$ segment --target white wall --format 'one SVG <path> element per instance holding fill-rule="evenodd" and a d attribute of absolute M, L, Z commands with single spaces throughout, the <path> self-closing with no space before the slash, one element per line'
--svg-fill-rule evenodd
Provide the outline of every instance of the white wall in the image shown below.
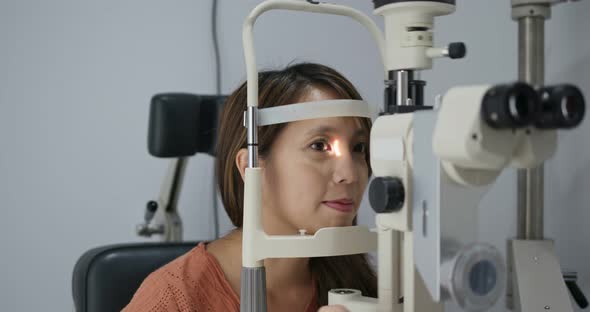
<path fill-rule="evenodd" d="M 148 107 L 150 95 L 163 91 L 184 91 L 198 93 L 214 93 L 213 52 L 210 37 L 210 1 L 106 1 L 84 2 L 71 0 L 47 1 L 0 1 L 0 197 L 4 213 L 0 221 L 1 252 L 0 257 L 0 311 L 71 310 L 71 272 L 76 259 L 86 250 L 97 245 L 142 240 L 134 234 L 135 224 L 141 221 L 145 202 L 157 195 L 168 162 L 148 156 L 146 148 Z M 261 68 L 281 67 L 293 60 L 321 62 L 335 67 L 351 79 L 369 102 L 381 104 L 383 87 L 378 54 L 365 30 L 344 18 L 285 12 L 274 12 L 260 18 L 255 31 L 258 59 Z M 462 60 L 439 60 L 433 71 L 425 73 L 428 98 L 458 84 L 511 81 L 516 77 L 516 23 L 510 21 L 509 1 L 460 0 L 456 14 L 437 20 L 436 41 L 441 45 L 450 41 L 464 41 L 468 47 L 468 57 Z M 590 237 L 590 210 L 585 204 L 589 201 L 590 169 L 590 147 L 586 144 L 590 126 L 587 122 L 581 128 L 561 135 L 560 150 L 547 167 L 546 234 L 557 240 L 557 250 L 564 266 L 579 270 L 585 293 L 590 294 L 590 244 L 583 238 Z M 547 82 L 576 82 L 590 98 L 590 42 L 587 34 L 590 24 L 585 16 L 590 8 L 588 0 L 574 4 L 557 6 L 551 21 L 547 23 Z M 180 204 L 187 240 L 211 238 L 211 190 L 212 158 L 198 156 L 191 161 Z M 241 42 L 241 26 L 244 18 L 259 0 L 226 1 L 220 1 L 219 29 L 223 79 L 222 90 L 227 93 L 245 78 Z M 506 238 L 515 234 L 515 177 L 508 171 L 483 202 L 481 236 L 503 249 Z M 372 1 L 334 0 L 372 14 Z M 366 204 L 361 210 L 361 222 L 372 224 L 373 214 Z M 228 220 L 221 212 L 224 231 L 230 229 Z"/>
<path fill-rule="evenodd" d="M 0 196 L 3 214 L 0 220 L 2 247 L 0 254 L 0 311 L 71 311 L 71 274 L 75 261 L 87 249 L 99 245 L 140 240 L 134 233 L 135 224 L 142 220 L 145 202 L 157 195 L 168 162 L 148 156 L 146 145 L 149 98 L 156 92 L 173 90 L 214 93 L 212 54 L 208 25 L 210 5 L 208 1 L 178 1 L 174 3 L 159 1 L 26 1 L 0 1 Z M 208 215 L 198 204 L 197 198 L 205 198 L 209 208 L 209 189 L 193 186 L 192 190 L 186 189 L 181 211 L 187 218 L 187 236 L 193 238 L 209 238 Z M 199 157 L 192 165 L 191 172 L 210 176 L 210 159 Z"/>

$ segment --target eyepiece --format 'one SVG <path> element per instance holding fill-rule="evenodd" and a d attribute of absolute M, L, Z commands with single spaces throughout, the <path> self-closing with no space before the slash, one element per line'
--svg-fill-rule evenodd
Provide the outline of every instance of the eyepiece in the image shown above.
<path fill-rule="evenodd" d="M 585 114 L 585 101 L 582 92 L 575 86 L 567 84 L 562 85 L 548 86 L 540 89 L 539 93 L 541 100 L 540 110 L 536 119 L 535 126 L 544 129 L 569 128 L 577 127 L 583 119 Z"/>
<path fill-rule="evenodd" d="M 492 128 L 521 128 L 532 124 L 539 108 L 539 96 L 532 87 L 525 83 L 517 82 L 517 83 L 495 86 L 489 89 L 485 94 L 482 101 L 482 116 L 484 121 Z"/>

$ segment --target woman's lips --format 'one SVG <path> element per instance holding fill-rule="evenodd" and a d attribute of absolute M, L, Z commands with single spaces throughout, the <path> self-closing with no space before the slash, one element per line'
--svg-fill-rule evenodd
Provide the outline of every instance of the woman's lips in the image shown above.
<path fill-rule="evenodd" d="M 331 208 L 341 212 L 351 212 L 355 209 L 354 208 L 353 202 L 349 201 L 324 201 L 322 203 Z"/>

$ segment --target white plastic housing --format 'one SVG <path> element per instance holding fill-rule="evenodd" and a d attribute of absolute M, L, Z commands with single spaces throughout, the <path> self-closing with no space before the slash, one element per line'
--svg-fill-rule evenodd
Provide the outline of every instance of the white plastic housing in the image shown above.
<path fill-rule="evenodd" d="M 463 168 L 495 170 L 500 170 L 507 165 L 523 133 L 509 129 L 494 129 L 488 126 L 481 118 L 481 105 L 484 94 L 492 87 L 488 84 L 479 86 L 457 87 L 451 89 L 444 95 L 438 116 L 433 136 L 433 148 L 436 155 L 442 160 Z"/>
<path fill-rule="evenodd" d="M 413 114 L 397 114 L 393 115 L 387 115 L 378 117 L 371 128 L 370 149 L 371 160 L 370 161 L 374 176 L 379 177 L 396 177 L 400 179 L 405 187 L 411 185 L 411 164 L 410 162 L 412 150 L 410 141 Z M 390 228 L 400 231 L 411 231 L 411 213 L 408 208 L 411 204 L 411 193 L 406 191 L 406 197 L 403 205 L 401 209 L 395 213 L 390 213 L 378 214 L 376 218 L 376 222 L 379 227 Z"/>
<path fill-rule="evenodd" d="M 425 1 L 412 1 L 389 4 L 376 9 L 373 13 L 384 16 L 385 26 L 386 58 L 386 66 L 387 70 L 391 70 L 412 69 L 416 70 L 429 69 L 432 67 L 432 58 L 426 53 L 433 45 L 433 33 L 432 33 L 434 17 L 449 14 L 455 11 L 455 6 L 450 4 L 437 2 Z M 428 30 L 408 31 L 415 27 L 425 28 Z"/>
<path fill-rule="evenodd" d="M 549 130 L 543 129 L 531 128 L 526 130 L 522 141 L 517 148 L 511 160 L 510 166 L 516 168 L 529 168 L 537 166 L 553 156 L 557 148 L 557 130 Z"/>
<path fill-rule="evenodd" d="M 433 138 L 433 149 L 436 155 L 441 159 L 445 171 L 457 182 L 465 185 L 469 184 L 480 185 L 490 183 L 504 167 L 511 166 L 517 168 L 531 168 L 537 166 L 553 155 L 557 144 L 556 130 L 541 130 L 533 127 L 516 129 L 493 129 L 481 118 L 481 108 L 484 95 L 492 86 L 488 85 L 453 87 L 444 96 L 439 111 Z"/>
<path fill-rule="evenodd" d="M 362 296 L 362 294 L 359 290 L 353 289 L 332 289 L 328 294 L 328 299 L 329 305 L 341 305 L 346 307 L 349 311 L 362 312 L 379 312 L 377 304 L 377 299 L 369 297 Z"/>

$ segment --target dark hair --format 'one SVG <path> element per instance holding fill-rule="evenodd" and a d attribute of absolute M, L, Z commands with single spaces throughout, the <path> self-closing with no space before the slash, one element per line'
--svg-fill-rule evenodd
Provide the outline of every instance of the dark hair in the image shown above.
<path fill-rule="evenodd" d="M 226 211 L 234 226 L 242 228 L 244 186 L 240 173 L 235 164 L 235 159 L 239 149 L 247 147 L 246 130 L 243 126 L 243 113 L 247 107 L 247 89 L 245 82 L 228 97 L 221 116 L 216 155 L 216 171 L 221 197 Z M 326 66 L 312 63 L 302 63 L 289 66 L 282 70 L 264 71 L 259 73 L 259 108 L 291 104 L 296 102 L 314 88 L 322 88 L 334 91 L 341 99 L 361 99 L 360 95 L 351 83 L 338 72 Z M 328 290 L 336 288 L 352 288 L 361 290 L 364 296 L 377 297 L 377 282 L 376 275 L 369 263 L 366 254 L 344 256 L 311 258 L 309 262 L 311 272 L 316 279 L 318 294 L 318 305 L 322 306 L 327 304 Z M 259 155 L 262 159 L 268 155 L 273 142 L 285 125 L 285 123 L 261 127 L 258 133 Z M 359 118 L 362 128 L 369 133 L 371 125 L 370 118 Z M 367 147 L 366 156 L 370 176 L 369 156 Z"/>

